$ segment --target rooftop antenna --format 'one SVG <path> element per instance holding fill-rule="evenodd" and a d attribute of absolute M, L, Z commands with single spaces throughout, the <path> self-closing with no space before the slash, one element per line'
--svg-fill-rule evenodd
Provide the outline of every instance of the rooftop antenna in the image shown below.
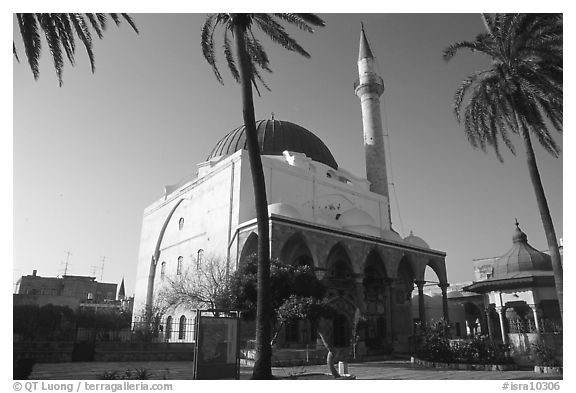
<path fill-rule="evenodd" d="M 102 282 L 103 276 L 104 266 L 106 257 L 104 256 L 102 256 L 102 262 L 101 269 L 100 282 Z"/>
<path fill-rule="evenodd" d="M 66 252 L 66 254 L 67 254 L 65 263 L 64 276 L 66 276 L 68 271 L 69 262 L 69 258 L 72 254 L 73 255 L 68 249 Z"/>
<path fill-rule="evenodd" d="M 100 267 L 96 266 L 91 266 L 92 270 L 92 276 L 96 277 L 96 274 L 99 269 L 100 273 L 100 282 L 102 282 L 104 267 L 106 257 L 104 256 L 103 255 L 101 261 L 103 262 L 101 263 Z"/>

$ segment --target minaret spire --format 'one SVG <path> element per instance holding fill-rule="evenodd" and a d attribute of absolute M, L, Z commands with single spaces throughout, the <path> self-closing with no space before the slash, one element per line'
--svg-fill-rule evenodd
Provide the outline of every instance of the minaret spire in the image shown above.
<path fill-rule="evenodd" d="M 359 54 L 358 61 L 359 61 L 365 58 L 374 58 L 373 54 L 371 50 L 365 34 L 364 27 L 363 23 L 361 23 L 361 34 L 359 48 Z"/>
<path fill-rule="evenodd" d="M 362 23 L 359 48 L 358 69 L 359 80 L 355 83 L 355 93 L 361 101 L 364 141 L 366 169 L 366 176 L 370 184 L 370 190 L 385 197 L 387 206 L 386 212 L 388 216 L 386 220 L 389 229 L 391 224 L 390 215 L 390 208 L 384 142 L 384 136 L 380 103 L 380 97 L 384 91 L 384 84 L 382 79 L 375 70 L 375 58 L 367 40 L 363 24 Z"/>

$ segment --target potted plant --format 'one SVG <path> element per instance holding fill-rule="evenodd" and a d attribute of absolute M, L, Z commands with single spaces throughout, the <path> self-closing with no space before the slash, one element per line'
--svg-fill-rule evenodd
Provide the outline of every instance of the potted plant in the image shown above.
<path fill-rule="evenodd" d="M 562 374 L 562 363 L 558 360 L 556 356 L 556 352 L 554 348 L 543 343 L 533 343 L 532 346 L 534 353 L 536 362 L 533 370 L 537 373 Z"/>

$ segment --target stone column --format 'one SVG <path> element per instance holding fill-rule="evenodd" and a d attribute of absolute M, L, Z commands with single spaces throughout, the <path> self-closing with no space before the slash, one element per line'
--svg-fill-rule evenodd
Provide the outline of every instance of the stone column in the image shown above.
<path fill-rule="evenodd" d="M 485 310 L 486 322 L 488 330 L 488 334 L 490 338 L 490 339 L 494 339 L 493 335 L 494 337 L 492 322 L 490 315 L 490 308 L 486 308 Z"/>
<path fill-rule="evenodd" d="M 365 313 L 366 311 L 364 284 L 363 285 L 364 276 L 362 275 L 355 275 L 354 278 L 355 289 L 356 295 L 357 300 L 356 305 L 359 309 L 361 313 Z"/>
<path fill-rule="evenodd" d="M 418 292 L 418 303 L 419 317 L 421 324 L 424 324 L 426 320 L 425 319 L 425 301 L 423 288 L 424 288 L 425 281 L 415 281 L 416 286 L 417 284 Z"/>
<path fill-rule="evenodd" d="M 385 282 L 385 286 L 384 288 L 386 300 L 386 339 L 391 345 L 393 342 L 393 324 L 392 317 L 393 313 L 392 311 L 394 302 L 392 292 L 393 294 L 392 285 L 393 280 L 387 279 Z"/>
<path fill-rule="evenodd" d="M 537 334 L 540 334 L 540 326 L 538 318 L 538 310 L 536 305 L 529 305 L 533 313 L 533 315 L 536 331 Z"/>
<path fill-rule="evenodd" d="M 506 308 L 504 307 L 497 306 L 496 308 L 499 318 L 501 332 L 501 336 L 503 344 L 507 344 L 507 336 L 505 328 L 505 312 Z"/>
<path fill-rule="evenodd" d="M 441 283 L 437 285 L 441 288 L 442 294 L 442 301 L 443 313 L 443 317 L 446 322 L 449 322 L 448 302 L 447 295 L 447 289 L 450 285 L 447 283 Z"/>

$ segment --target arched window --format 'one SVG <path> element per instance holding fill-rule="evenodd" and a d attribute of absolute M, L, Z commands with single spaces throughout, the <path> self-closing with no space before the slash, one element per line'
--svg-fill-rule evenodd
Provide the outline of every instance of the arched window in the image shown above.
<path fill-rule="evenodd" d="M 165 271 L 166 267 L 166 263 L 165 261 L 161 263 L 161 269 L 160 276 L 162 280 L 165 278 Z"/>
<path fill-rule="evenodd" d="M 182 216 L 179 220 L 179 230 L 182 230 L 183 228 L 184 223 L 184 219 Z"/>
<path fill-rule="evenodd" d="M 176 274 L 179 275 L 182 273 L 182 269 L 183 257 L 181 256 L 179 256 L 177 262 L 177 269 Z"/>
<path fill-rule="evenodd" d="M 203 249 L 199 249 L 197 252 L 197 269 L 201 264 L 203 259 L 204 251 Z"/>
<path fill-rule="evenodd" d="M 178 339 L 180 340 L 184 340 L 185 338 L 186 322 L 186 318 L 183 314 L 180 318 L 179 323 L 179 332 Z"/>
<path fill-rule="evenodd" d="M 170 341 L 172 332 L 172 328 L 173 320 L 172 316 L 168 316 L 166 320 L 166 326 L 165 331 L 166 337 L 166 341 Z"/>

